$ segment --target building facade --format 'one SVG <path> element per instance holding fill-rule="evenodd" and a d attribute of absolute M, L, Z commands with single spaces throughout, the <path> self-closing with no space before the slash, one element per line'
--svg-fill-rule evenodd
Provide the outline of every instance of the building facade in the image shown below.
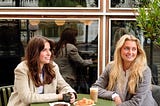
<path fill-rule="evenodd" d="M 17 64 L 20 62 L 24 55 L 25 48 L 27 44 L 31 37 L 38 35 L 46 36 L 57 41 L 59 37 L 62 30 L 67 27 L 72 27 L 78 29 L 78 35 L 77 39 L 78 43 L 77 47 L 78 47 L 83 58 L 91 58 L 94 60 L 94 64 L 87 73 L 90 73 L 91 70 L 95 70 L 96 74 L 86 74 L 90 76 L 93 75 L 97 77 L 101 74 L 105 67 L 108 62 L 112 60 L 114 49 L 115 43 L 115 39 L 117 39 L 123 29 L 124 29 L 130 32 L 134 35 L 139 38 L 146 51 L 149 63 L 149 55 L 150 45 L 149 39 L 145 39 L 143 36 L 143 32 L 137 27 L 136 20 L 136 8 L 144 4 L 135 0 L 47 0 L 49 1 L 43 0 L 0 0 L 0 64 L 0 75 L 7 76 L 11 76 L 10 79 L 6 77 L 4 78 L 0 76 L 0 81 L 1 85 L 13 84 L 13 71 Z M 158 85 L 158 80 L 160 68 L 160 64 L 159 60 L 160 56 L 158 56 L 158 50 L 155 46 L 154 53 L 154 57 L 155 71 L 152 70 L 155 77 L 155 81 Z M 11 63 L 8 62 L 11 61 Z"/>

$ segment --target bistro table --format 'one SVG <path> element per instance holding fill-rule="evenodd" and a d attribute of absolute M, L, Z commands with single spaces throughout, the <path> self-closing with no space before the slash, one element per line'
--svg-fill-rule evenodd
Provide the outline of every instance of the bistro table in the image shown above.
<path fill-rule="evenodd" d="M 114 102 L 110 100 L 106 100 L 104 99 L 98 98 L 98 102 L 94 104 L 96 104 L 96 106 L 116 106 Z M 88 94 L 78 94 L 78 99 L 76 100 L 79 100 L 83 98 L 85 98 L 90 99 L 90 95 Z M 49 103 L 45 103 L 47 102 L 43 103 L 33 103 L 29 106 L 50 106 Z M 72 104 L 71 106 L 73 106 Z"/>

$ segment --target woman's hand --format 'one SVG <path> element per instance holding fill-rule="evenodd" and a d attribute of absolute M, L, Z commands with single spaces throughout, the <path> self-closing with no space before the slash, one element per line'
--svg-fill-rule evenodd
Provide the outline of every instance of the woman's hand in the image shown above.
<path fill-rule="evenodd" d="M 114 99 L 114 103 L 115 101 L 116 106 L 120 105 L 122 102 L 120 97 L 119 96 L 115 96 Z"/>
<path fill-rule="evenodd" d="M 58 100 L 63 100 L 63 95 L 62 94 L 58 94 Z"/>
<path fill-rule="evenodd" d="M 72 92 L 70 93 L 71 95 L 70 103 L 74 103 L 76 98 L 74 93 Z"/>

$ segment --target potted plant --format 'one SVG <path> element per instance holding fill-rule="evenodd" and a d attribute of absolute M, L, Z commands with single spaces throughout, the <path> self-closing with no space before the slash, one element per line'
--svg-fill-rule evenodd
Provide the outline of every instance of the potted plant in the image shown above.
<path fill-rule="evenodd" d="M 144 33 L 144 37 L 148 39 L 150 39 L 150 66 L 153 71 L 153 46 L 156 45 L 160 45 L 160 0 L 150 0 L 146 2 L 146 0 L 140 0 L 140 2 L 145 2 L 143 6 L 141 4 L 138 8 L 137 11 L 138 15 L 136 16 L 136 20 L 138 24 L 138 25 L 140 28 Z"/>

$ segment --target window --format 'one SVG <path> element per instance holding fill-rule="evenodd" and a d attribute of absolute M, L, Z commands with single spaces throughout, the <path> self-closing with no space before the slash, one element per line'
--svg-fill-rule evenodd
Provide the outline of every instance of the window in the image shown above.
<path fill-rule="evenodd" d="M 48 1 L 44 0 L 0 0 L 0 7 L 63 7 L 70 8 L 68 7 L 81 8 L 95 8 L 99 7 L 99 0 L 46 0 Z"/>
<path fill-rule="evenodd" d="M 113 58 L 114 51 L 116 43 L 122 35 L 127 34 L 125 33 L 130 33 L 140 39 L 142 46 L 144 42 L 144 39 L 143 34 L 140 28 L 138 27 L 137 26 L 136 20 L 135 19 L 119 18 L 111 18 L 110 21 L 110 35 L 111 39 L 110 46 L 111 44 L 110 48 L 111 47 L 110 51 L 111 49 L 110 54 L 111 54 L 110 58 L 111 56 L 110 60 L 114 59 Z"/>
<path fill-rule="evenodd" d="M 140 7 L 138 6 L 142 6 L 149 2 L 149 0 L 109 0 L 110 2 L 110 8 L 115 8 L 119 9 L 124 8 L 124 9 L 131 8 L 129 9 Z"/>

